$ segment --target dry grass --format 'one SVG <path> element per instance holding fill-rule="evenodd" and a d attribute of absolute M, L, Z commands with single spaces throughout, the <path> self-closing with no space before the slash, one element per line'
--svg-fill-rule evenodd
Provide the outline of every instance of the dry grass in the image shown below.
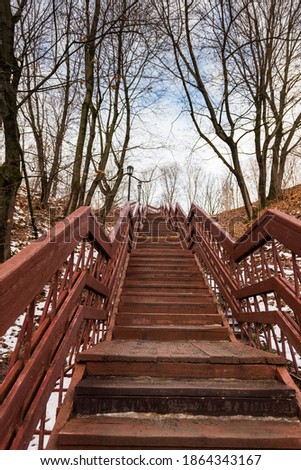
<path fill-rule="evenodd" d="M 243 207 L 240 208 L 221 213 L 216 217 L 218 221 L 232 236 L 237 237 L 241 236 L 253 222 L 247 219 L 245 211 Z M 276 209 L 300 219 L 301 219 L 301 185 L 297 185 L 297 186 L 284 190 L 284 196 L 282 200 L 270 202 L 266 209 Z M 265 210 L 259 212 L 258 216 L 260 216 Z M 254 203 L 255 208 L 259 206 Z"/>

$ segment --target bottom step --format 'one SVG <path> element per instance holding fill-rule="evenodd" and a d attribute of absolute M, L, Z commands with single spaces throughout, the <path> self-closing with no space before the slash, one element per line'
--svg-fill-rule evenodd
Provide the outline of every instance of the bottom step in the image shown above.
<path fill-rule="evenodd" d="M 267 418 L 220 417 L 216 418 L 208 417 L 196 417 L 189 415 L 164 415 L 127 413 L 123 415 L 80 416 L 69 421 L 59 434 L 58 449 L 155 449 L 301 449 L 301 424 L 296 418 L 284 420 Z"/>

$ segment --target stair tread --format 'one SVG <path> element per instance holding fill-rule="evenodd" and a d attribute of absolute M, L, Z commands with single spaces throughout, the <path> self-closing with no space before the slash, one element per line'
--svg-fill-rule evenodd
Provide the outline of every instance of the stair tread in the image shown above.
<path fill-rule="evenodd" d="M 157 415 L 150 413 L 145 414 L 139 413 L 117 414 L 94 416 L 79 416 L 70 420 L 61 431 L 59 435 L 59 446 L 72 446 L 109 448 L 114 446 L 135 449 L 152 448 L 180 448 L 184 449 L 195 448 L 199 449 L 210 448 L 271 449 L 275 448 L 284 449 L 301 449 L 301 425 L 298 419 L 292 418 L 283 420 L 275 418 L 223 417 L 197 417 L 190 415 Z"/>
<path fill-rule="evenodd" d="M 195 341 L 191 340 L 185 341 L 176 341 L 172 342 L 168 341 L 126 340 L 112 340 L 114 341 L 102 342 L 78 355 L 78 360 L 83 361 L 97 361 L 102 362 L 106 361 L 131 362 L 151 362 L 212 363 L 253 364 L 285 364 L 285 358 L 236 342 L 222 341 Z"/>
<path fill-rule="evenodd" d="M 227 328 L 217 323 L 218 324 L 200 325 L 178 325 L 174 324 L 164 325 L 144 325 L 140 326 L 134 325 L 126 325 L 118 326 L 118 329 L 134 329 L 155 330 L 164 330 L 171 331 L 175 330 L 200 331 L 206 331 L 218 329 L 222 329 L 227 331 Z"/>

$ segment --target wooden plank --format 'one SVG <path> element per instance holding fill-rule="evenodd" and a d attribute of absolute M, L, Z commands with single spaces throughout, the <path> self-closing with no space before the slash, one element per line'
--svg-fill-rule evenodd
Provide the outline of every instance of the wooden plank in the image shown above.
<path fill-rule="evenodd" d="M 95 278 L 91 275 L 87 273 L 86 278 L 86 282 L 85 287 L 89 290 L 93 291 L 95 293 L 101 295 L 105 297 L 109 297 L 110 293 L 110 291 L 108 287 L 100 281 Z"/>
<path fill-rule="evenodd" d="M 102 362 L 111 361 L 154 362 L 162 361 L 177 362 L 209 362 L 207 354 L 195 346 L 193 342 L 182 341 L 178 341 L 172 344 L 162 341 L 146 341 L 132 340 L 130 341 L 116 340 L 112 342 L 105 341 L 83 352 L 78 355 L 78 361 L 91 361 Z"/>
<path fill-rule="evenodd" d="M 135 313 L 182 313 L 183 315 L 196 314 L 203 314 L 216 313 L 216 308 L 214 304 L 205 301 L 193 304 L 194 303 L 176 302 L 164 302 L 156 303 L 154 302 L 145 304 L 142 302 L 125 302 L 121 301 L 119 305 L 119 312 L 122 313 L 130 312 Z"/>
<path fill-rule="evenodd" d="M 276 324 L 277 322 L 277 315 L 278 317 L 277 311 L 260 311 L 256 312 L 245 312 L 241 313 L 241 312 L 235 314 L 235 319 L 239 322 L 255 323 L 268 324 Z"/>
<path fill-rule="evenodd" d="M 106 376 L 114 375 L 134 377 L 140 375 L 163 377 L 210 378 L 225 378 L 248 379 L 268 379 L 275 378 L 276 374 L 276 366 L 264 364 L 216 364 L 184 362 L 174 363 L 176 362 L 136 362 L 114 361 L 106 362 L 94 362 L 87 361 L 87 374 L 92 375 Z"/>
<path fill-rule="evenodd" d="M 258 349 L 238 342 L 236 343 L 224 343 L 196 342 L 195 346 L 210 356 L 210 362 L 217 362 L 221 363 L 229 358 L 234 358 L 238 359 L 239 363 L 249 364 L 253 363 L 282 364 L 286 364 L 286 361 L 284 357 L 264 351 Z"/>
<path fill-rule="evenodd" d="M 98 320 L 106 320 L 108 317 L 108 313 L 105 309 L 101 309 L 93 307 L 85 306 L 79 306 L 79 308 L 78 309 L 83 318 L 83 319 Z"/>
<path fill-rule="evenodd" d="M 164 326 L 166 325 L 157 325 L 155 326 L 115 326 L 113 333 L 113 339 L 121 339 L 125 340 L 129 339 L 150 340 L 164 341 L 193 340 L 220 341 L 224 341 L 228 339 L 228 329 L 218 325 L 218 326 L 207 325 L 201 326 L 197 325 L 191 326 L 182 325 L 178 326 L 172 325 Z"/>
<path fill-rule="evenodd" d="M 161 293 L 156 295 L 154 293 L 150 296 L 148 292 L 138 291 L 133 294 L 129 294 L 128 292 L 123 290 L 121 297 L 122 305 L 126 303 L 126 304 L 131 303 L 135 304 L 139 303 L 148 304 L 164 304 L 168 303 L 172 306 L 173 305 L 184 305 L 189 307 L 191 305 L 208 305 L 213 303 L 212 297 L 211 297 L 208 292 L 203 292 L 203 296 L 197 293 L 183 292 L 185 293 L 178 293 L 167 291 Z"/>
<path fill-rule="evenodd" d="M 61 449 L 68 445 L 82 449 L 89 448 L 102 449 L 119 448 L 144 449 L 149 448 L 204 449 L 301 449 L 301 426 L 299 422 L 279 422 L 267 419 L 260 422 L 260 427 L 257 420 L 218 418 L 209 420 L 196 418 L 187 418 L 180 421 L 175 418 L 162 419 L 159 423 L 154 419 L 150 418 L 133 419 L 127 418 L 98 416 L 100 417 L 80 417 L 69 422 L 60 434 L 59 443 Z"/>
<path fill-rule="evenodd" d="M 148 313 L 137 314 L 133 315 L 132 313 L 119 313 L 116 317 L 116 325 L 120 326 L 121 325 L 125 326 L 136 325 L 195 325 L 216 324 L 221 323 L 221 316 L 218 314 L 193 314 L 187 315 L 168 313 L 156 313 L 158 314 Z"/>

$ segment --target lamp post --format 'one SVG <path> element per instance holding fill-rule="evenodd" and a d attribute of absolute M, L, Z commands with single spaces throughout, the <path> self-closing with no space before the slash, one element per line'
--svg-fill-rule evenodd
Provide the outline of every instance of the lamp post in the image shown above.
<path fill-rule="evenodd" d="M 140 180 L 138 184 L 137 183 L 138 195 L 138 202 L 140 205 L 141 199 L 141 193 L 142 187 L 142 183 Z"/>
<path fill-rule="evenodd" d="M 129 165 L 127 168 L 127 173 L 129 177 L 128 186 L 128 201 L 130 201 L 131 184 L 131 179 L 133 174 L 134 168 L 132 165 Z"/>

